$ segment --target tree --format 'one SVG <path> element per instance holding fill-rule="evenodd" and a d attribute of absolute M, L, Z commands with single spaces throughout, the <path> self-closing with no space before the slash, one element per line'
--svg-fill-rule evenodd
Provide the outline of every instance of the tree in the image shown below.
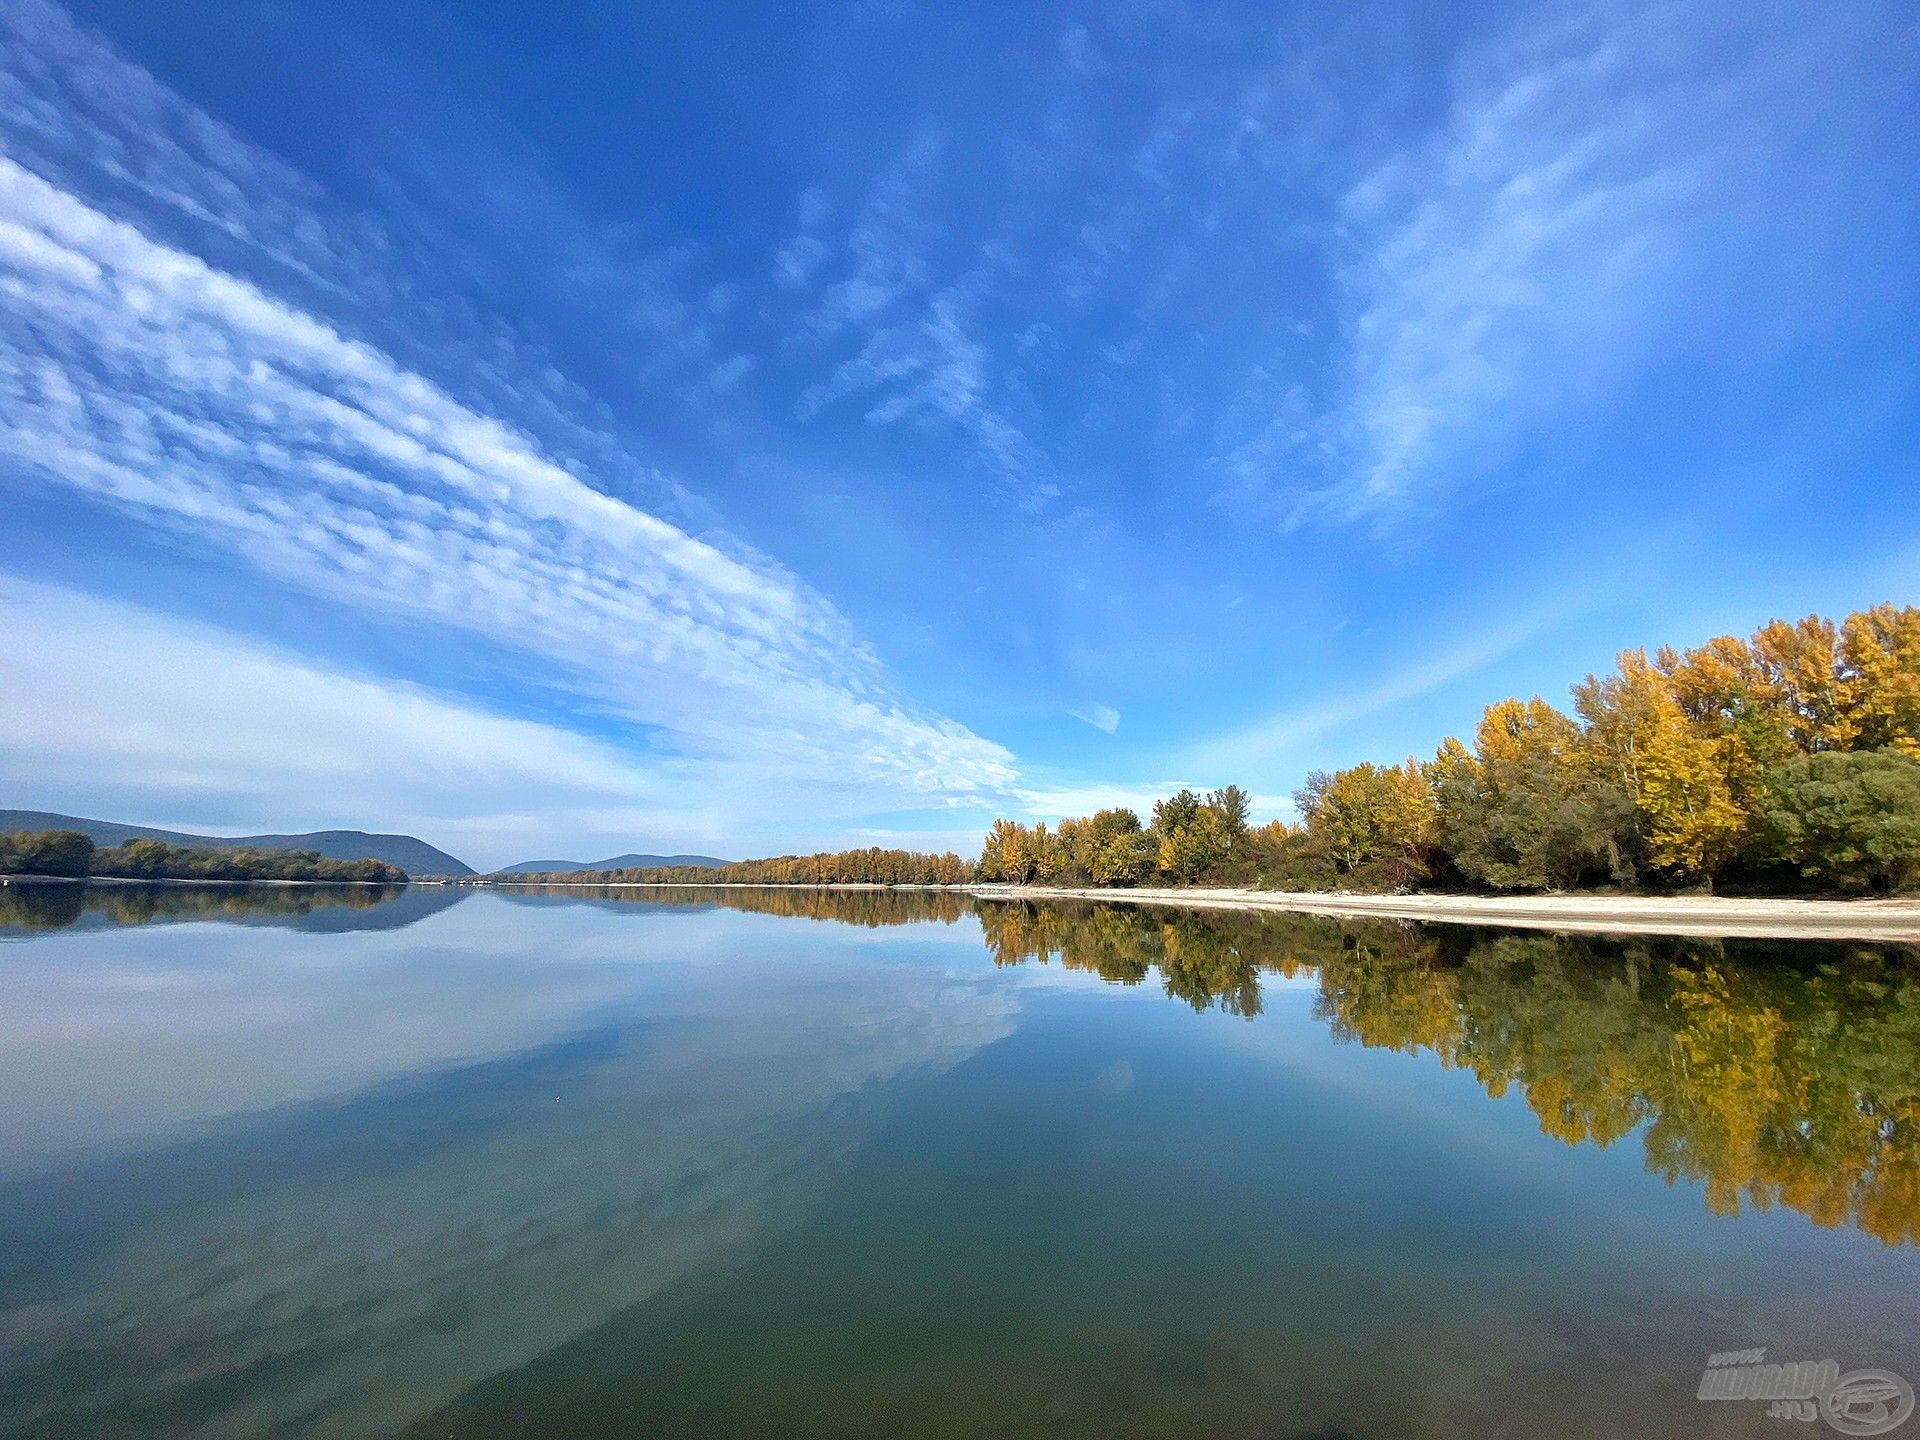
<path fill-rule="evenodd" d="M 1192 823 L 1198 812 L 1201 804 L 1199 797 L 1191 790 L 1184 789 L 1154 805 L 1151 829 L 1156 836 L 1163 840 L 1181 828 Z"/>
<path fill-rule="evenodd" d="M 985 841 L 978 869 L 980 879 L 1015 884 L 1026 884 L 1032 877 L 1035 869 L 1031 838 L 1025 828 L 1010 820 L 996 819 Z"/>
<path fill-rule="evenodd" d="M 1190 819 L 1166 830 L 1159 840 L 1157 859 L 1159 869 L 1180 882 L 1190 883 L 1198 879 L 1208 870 L 1228 857 L 1232 842 L 1225 818 L 1219 810 L 1209 804 L 1195 807 Z"/>
<path fill-rule="evenodd" d="M 1852 697 L 1856 747 L 1862 749 L 1890 749 L 1911 758 L 1920 759 L 1920 608 L 1882 605 L 1848 616 L 1842 627 L 1841 656 L 1853 678 Z"/>
<path fill-rule="evenodd" d="M 1181 883 L 1390 886 L 1457 879 L 1495 888 L 1552 888 L 1607 881 L 1706 881 L 1792 863 L 1836 884 L 1897 883 L 1902 817 L 1873 809 L 1901 802 L 1904 782 L 1885 766 L 1817 772 L 1843 796 L 1814 803 L 1802 757 L 1876 752 L 1920 761 L 1920 609 L 1882 604 L 1833 622 L 1818 616 L 1767 623 L 1746 639 L 1724 634 L 1690 650 L 1623 651 L 1614 672 L 1576 684 L 1571 717 L 1540 699 L 1503 701 L 1487 709 L 1470 746 L 1448 738 L 1430 762 L 1312 772 L 1296 797 L 1303 823 L 1250 827 L 1247 792 L 1231 785 L 1201 795 L 1187 789 L 1158 802 L 1144 832 L 1133 812 L 1118 810 L 1030 830 L 1001 821 L 982 855 L 982 877 L 1133 885 L 1155 872 Z M 1820 831 L 1829 813 L 1841 830 Z"/>
<path fill-rule="evenodd" d="M 1437 808 L 1437 842 L 1467 879 L 1502 889 L 1558 889 L 1587 877 L 1629 880 L 1633 873 L 1633 807 L 1625 792 L 1598 773 L 1586 753 L 1578 725 L 1536 696 L 1524 703 L 1512 698 L 1488 708 L 1478 728 L 1474 754 L 1455 740 L 1447 740 L 1426 770 Z"/>
<path fill-rule="evenodd" d="M 1377 862 L 1388 862 L 1387 884 L 1407 884 L 1427 874 L 1427 851 L 1432 841 L 1435 817 L 1431 792 L 1421 768 L 1410 757 L 1403 765 L 1380 767 L 1368 762 L 1336 773 L 1312 772 L 1295 800 L 1302 812 L 1310 839 L 1327 853 L 1340 873 L 1352 875 Z"/>
<path fill-rule="evenodd" d="M 1772 621 L 1755 633 L 1750 646 L 1764 686 L 1764 698 L 1781 711 L 1794 744 L 1804 753 L 1850 748 L 1858 731 L 1854 713 L 1857 677 L 1844 673 L 1839 663 L 1839 641 L 1834 623 L 1816 615 L 1797 622 Z"/>
<path fill-rule="evenodd" d="M 1649 663 L 1641 650 L 1621 653 L 1616 674 L 1603 679 L 1591 676 L 1574 688 L 1576 709 L 1588 725 L 1584 741 L 1602 773 L 1620 785 L 1640 814 L 1649 858 L 1654 867 L 1678 876 L 1709 876 L 1739 846 L 1746 818 L 1734 800 L 1728 776 L 1726 746 L 1697 733 L 1660 672 Z"/>
<path fill-rule="evenodd" d="M 0 837 L 0 870 L 31 874 L 66 877 L 79 877 L 88 875 L 94 851 L 93 841 L 82 832 L 68 830 L 11 833 Z"/>
<path fill-rule="evenodd" d="M 1209 793 L 1206 804 L 1219 812 L 1231 847 L 1238 847 L 1247 835 L 1251 797 L 1237 785 L 1230 785 Z"/>
<path fill-rule="evenodd" d="M 1792 865 L 1805 877 L 1821 879 L 1843 888 L 1903 887 L 1920 881 L 1920 762 L 1891 750 L 1840 753 L 1826 752 L 1791 760 L 1767 773 L 1757 848 L 1760 858 Z"/>
<path fill-rule="evenodd" d="M 1095 884 L 1109 886 L 1130 886 L 1139 884 L 1152 876 L 1157 860 L 1157 847 L 1150 836 L 1137 829 L 1131 833 L 1113 833 L 1103 841 L 1091 861 L 1090 878 Z"/>

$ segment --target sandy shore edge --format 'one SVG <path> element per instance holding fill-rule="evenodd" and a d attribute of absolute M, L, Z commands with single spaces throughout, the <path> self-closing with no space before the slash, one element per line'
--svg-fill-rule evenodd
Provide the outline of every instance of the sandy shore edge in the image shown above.
<path fill-rule="evenodd" d="M 976 885 L 966 890 L 982 899 L 1072 898 L 1124 903 L 1286 911 L 1346 918 L 1379 918 L 1587 933 L 1790 939 L 1839 939 L 1920 943 L 1920 899 L 1845 900 L 1695 896 L 1564 895 L 1490 896 L 1446 894 L 1387 895 L 1239 890 L 1141 889 Z"/>

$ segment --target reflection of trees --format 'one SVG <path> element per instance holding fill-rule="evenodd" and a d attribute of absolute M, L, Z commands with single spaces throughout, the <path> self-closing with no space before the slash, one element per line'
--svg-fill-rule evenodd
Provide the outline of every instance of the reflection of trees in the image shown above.
<path fill-rule="evenodd" d="M 648 906 L 673 905 L 718 906 L 747 912 L 878 927 L 925 921 L 956 922 L 971 908 L 966 896 L 950 891 L 904 889 L 835 889 L 779 886 L 649 885 L 639 886 L 513 885 L 507 894 L 533 894 L 562 899 L 587 899 Z"/>
<path fill-rule="evenodd" d="M 66 928 L 88 918 L 112 925 L 137 925 L 166 920 L 209 920 L 304 916 L 323 909 L 368 909 L 404 894 L 404 887 L 359 885 L 279 887 L 44 884 L 17 883 L 0 888 L 0 928 L 50 930 Z"/>
<path fill-rule="evenodd" d="M 1346 924 L 1297 916 L 988 903 L 980 907 L 989 949 L 999 965 L 1051 959 L 1129 985 L 1157 968 L 1169 996 L 1250 1016 L 1261 1008 L 1257 974 L 1315 968 L 1320 983 L 1316 1012 L 1338 1039 L 1409 1052 L 1426 1051 L 1472 1074 L 1495 1097 L 1517 1087 L 1547 1134 L 1567 1143 L 1611 1144 L 1639 1129 L 1648 1168 L 1670 1180 L 1698 1181 L 1715 1214 L 1783 1205 L 1822 1225 L 1852 1224 L 1890 1244 L 1920 1242 L 1920 955 L 1872 948 L 1798 944 L 1790 948 L 1693 940 L 1610 940 Z"/>
<path fill-rule="evenodd" d="M 1175 909 L 1142 909 L 1089 902 L 1032 903 L 988 901 L 979 907 L 988 948 L 998 966 L 1056 959 L 1067 968 L 1090 971 L 1113 983 L 1136 984 L 1157 968 L 1166 994 L 1202 1011 L 1216 1004 L 1230 1013 L 1251 1017 L 1262 1010 L 1258 976 L 1265 923 L 1284 917 L 1237 912 L 1218 915 Z"/>

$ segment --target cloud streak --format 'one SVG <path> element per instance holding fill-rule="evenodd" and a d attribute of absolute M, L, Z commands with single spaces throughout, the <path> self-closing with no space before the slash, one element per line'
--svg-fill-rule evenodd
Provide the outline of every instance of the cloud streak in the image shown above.
<path fill-rule="evenodd" d="M 772 564 L 689 533 L 597 486 L 582 461 L 556 453 L 295 301 L 158 237 L 137 221 L 164 196 L 178 210 L 209 182 L 187 148 L 146 142 L 125 117 L 113 135 L 90 134 L 74 176 L 0 157 L 0 453 L 15 479 L 76 494 L 298 587 L 365 611 L 470 633 L 519 650 L 550 668 L 566 693 L 619 722 L 663 759 L 878 799 L 932 802 L 987 793 L 1013 779 L 1012 756 L 952 721 L 920 710 L 893 691 L 882 665 L 828 602 Z M 219 175 L 251 237 L 259 224 L 293 228 L 283 248 L 294 254 L 320 222 L 287 209 L 279 177 L 263 171 L 269 203 L 246 204 L 244 146 L 227 136 Z M 27 103 L 42 83 L 27 54 L 11 63 L 0 137 L 27 135 L 59 95 Z M 99 157 L 145 180 L 135 191 L 99 181 Z"/>
<path fill-rule="evenodd" d="M 1072 716 L 1086 724 L 1109 735 L 1117 733 L 1121 717 L 1117 709 L 1105 703 L 1093 703 L 1070 712 Z"/>
<path fill-rule="evenodd" d="M 1307 494 L 1291 518 L 1339 523 L 1381 516 L 1493 465 L 1524 431 L 1618 392 L 1666 351 L 1723 345 L 1738 353 L 1739 316 L 1757 286 L 1781 300 L 1820 268 L 1805 219 L 1832 199 L 1822 188 L 1854 162 L 1845 154 L 1791 156 L 1800 132 L 1839 124 L 1861 92 L 1830 74 L 1856 70 L 1883 18 L 1873 6 L 1856 20 L 1817 7 L 1669 6 L 1628 0 L 1596 6 L 1549 5 L 1528 12 L 1511 30 L 1459 58 L 1445 121 L 1348 187 L 1337 209 L 1338 232 L 1352 249 L 1335 285 L 1346 319 L 1348 392 L 1326 415 L 1322 436 L 1339 478 Z"/>

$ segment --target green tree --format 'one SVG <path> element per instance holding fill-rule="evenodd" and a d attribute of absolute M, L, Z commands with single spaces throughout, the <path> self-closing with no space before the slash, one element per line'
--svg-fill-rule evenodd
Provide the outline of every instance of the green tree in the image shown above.
<path fill-rule="evenodd" d="M 1822 879 L 1841 888 L 1903 887 L 1920 881 L 1920 762 L 1890 750 L 1858 752 L 1826 752 L 1796 758 L 1766 773 L 1757 848 L 1760 858 L 1794 866 L 1805 877 Z"/>
<path fill-rule="evenodd" d="M 84 833 L 68 830 L 17 832 L 0 836 L 0 870 L 18 873 L 66 877 L 78 877 L 88 875 L 94 851 L 94 844 Z"/>
<path fill-rule="evenodd" d="M 1206 802 L 1207 806 L 1219 812 L 1231 847 L 1238 848 L 1245 839 L 1249 828 L 1248 819 L 1252 798 L 1238 785 L 1229 785 L 1223 788 L 1210 792 Z"/>

